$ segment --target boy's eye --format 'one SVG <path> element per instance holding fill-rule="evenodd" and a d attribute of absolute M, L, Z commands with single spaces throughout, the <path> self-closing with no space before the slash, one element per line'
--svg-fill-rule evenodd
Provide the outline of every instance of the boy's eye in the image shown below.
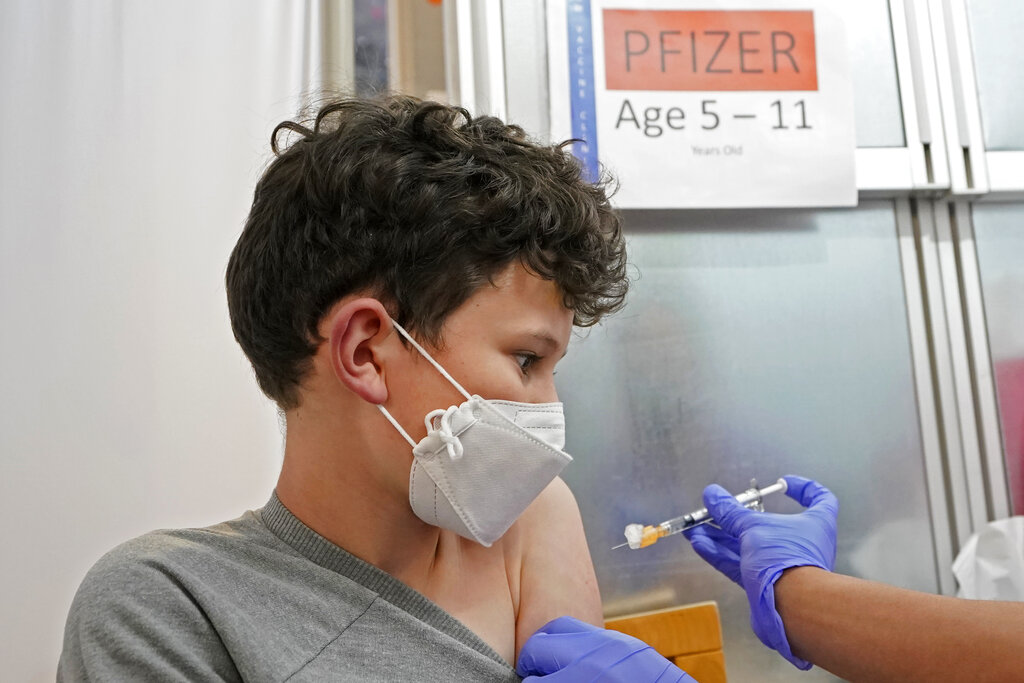
<path fill-rule="evenodd" d="M 540 359 L 537 355 L 530 353 L 523 353 L 513 354 L 521 371 L 523 374 L 527 374 L 530 368 Z"/>

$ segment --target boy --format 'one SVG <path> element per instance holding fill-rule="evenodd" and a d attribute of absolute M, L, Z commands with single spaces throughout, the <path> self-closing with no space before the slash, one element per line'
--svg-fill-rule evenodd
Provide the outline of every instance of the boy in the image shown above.
<path fill-rule="evenodd" d="M 571 459 L 562 451 L 564 427 L 552 377 L 575 325 L 588 326 L 622 305 L 626 290 L 624 240 L 602 185 L 582 181 L 578 164 L 562 148 L 537 145 L 514 126 L 447 106 L 400 96 L 336 101 L 322 108 L 309 126 L 284 121 L 271 136 L 276 157 L 256 187 L 252 211 L 228 264 L 227 287 L 232 327 L 264 390 L 286 417 L 285 458 L 277 487 L 266 507 L 212 528 L 155 532 L 120 546 L 99 561 L 84 580 L 69 614 L 59 680 L 517 680 L 512 666 L 524 641 L 547 621 L 566 614 L 600 625 L 600 600 L 577 506 L 557 474 Z M 281 132 L 296 134 L 290 146 L 277 148 Z"/>

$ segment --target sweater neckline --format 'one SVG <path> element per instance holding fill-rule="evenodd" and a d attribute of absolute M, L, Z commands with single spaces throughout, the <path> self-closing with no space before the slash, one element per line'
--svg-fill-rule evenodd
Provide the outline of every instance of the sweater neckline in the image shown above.
<path fill-rule="evenodd" d="M 382 570 L 362 560 L 325 538 L 298 519 L 279 499 L 275 490 L 267 504 L 258 512 L 263 524 L 278 538 L 304 557 L 322 567 L 335 572 L 361 585 L 407 613 L 504 666 L 511 668 L 510 664 L 472 630 L 428 598 Z"/>

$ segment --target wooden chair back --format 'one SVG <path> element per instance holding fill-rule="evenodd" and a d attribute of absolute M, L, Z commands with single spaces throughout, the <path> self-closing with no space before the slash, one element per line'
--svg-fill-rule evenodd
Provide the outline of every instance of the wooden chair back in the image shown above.
<path fill-rule="evenodd" d="M 717 604 L 711 601 L 634 614 L 606 620 L 605 627 L 633 636 L 650 644 L 654 649 L 688 673 L 700 683 L 726 683 L 726 673 L 720 622 Z"/>

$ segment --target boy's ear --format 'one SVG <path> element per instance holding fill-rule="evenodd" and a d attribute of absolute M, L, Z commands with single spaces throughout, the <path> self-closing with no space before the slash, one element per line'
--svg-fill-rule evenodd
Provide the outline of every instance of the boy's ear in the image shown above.
<path fill-rule="evenodd" d="M 376 299 L 365 297 L 348 302 L 333 312 L 327 332 L 333 370 L 339 381 L 354 393 L 370 403 L 379 404 L 386 402 L 388 394 L 382 363 L 382 343 L 393 331 L 389 315 L 381 303 Z"/>

